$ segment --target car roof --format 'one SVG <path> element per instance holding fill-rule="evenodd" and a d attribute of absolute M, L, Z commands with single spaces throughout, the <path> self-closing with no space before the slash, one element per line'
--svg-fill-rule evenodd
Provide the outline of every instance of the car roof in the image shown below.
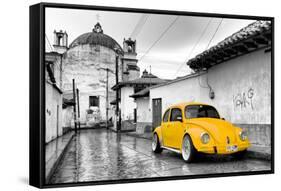
<path fill-rule="evenodd" d="M 171 105 L 169 108 L 173 108 L 178 107 L 179 108 L 183 108 L 189 105 L 209 105 L 204 103 L 198 102 L 182 102 L 180 103 Z"/>

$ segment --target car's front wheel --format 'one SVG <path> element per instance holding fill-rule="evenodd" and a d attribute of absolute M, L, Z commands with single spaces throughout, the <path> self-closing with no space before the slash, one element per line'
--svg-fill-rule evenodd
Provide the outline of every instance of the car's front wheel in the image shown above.
<path fill-rule="evenodd" d="M 159 139 L 156 133 L 153 134 L 152 144 L 152 148 L 153 152 L 157 153 L 161 153 L 163 149 L 162 149 L 160 144 Z"/>
<path fill-rule="evenodd" d="M 243 151 L 238 152 L 231 155 L 236 159 L 240 160 L 244 158 L 245 158 L 246 154 L 247 154 L 247 150 L 243 150 Z"/>
<path fill-rule="evenodd" d="M 182 142 L 182 149 L 181 151 L 183 160 L 186 162 L 190 162 L 194 159 L 196 152 L 195 148 L 194 147 L 191 139 L 189 135 L 185 135 Z"/>

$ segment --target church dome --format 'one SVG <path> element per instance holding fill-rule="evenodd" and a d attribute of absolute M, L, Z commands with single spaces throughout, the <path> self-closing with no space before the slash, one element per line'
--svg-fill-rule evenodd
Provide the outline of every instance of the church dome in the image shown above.
<path fill-rule="evenodd" d="M 94 45 L 99 45 L 110 48 L 110 49 L 115 50 L 116 50 L 116 48 L 123 52 L 122 48 L 121 47 L 114 39 L 107 35 L 103 33 L 103 31 L 100 24 L 98 22 L 95 26 L 95 27 L 92 32 L 85 33 L 76 38 L 70 45 L 69 48 L 72 48 L 79 45 L 83 45 L 87 44 Z"/>

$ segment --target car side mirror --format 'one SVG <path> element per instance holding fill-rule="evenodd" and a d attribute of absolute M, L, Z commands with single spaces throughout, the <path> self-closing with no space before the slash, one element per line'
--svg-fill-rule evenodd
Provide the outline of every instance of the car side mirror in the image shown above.
<path fill-rule="evenodd" d="M 220 118 L 223 120 L 225 120 L 225 118 Z"/>
<path fill-rule="evenodd" d="M 176 119 L 176 121 L 178 121 L 182 122 L 182 116 L 177 116 Z"/>

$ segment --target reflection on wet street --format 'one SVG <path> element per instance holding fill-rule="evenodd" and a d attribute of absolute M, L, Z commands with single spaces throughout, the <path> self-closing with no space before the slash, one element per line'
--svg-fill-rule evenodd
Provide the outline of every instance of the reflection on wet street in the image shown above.
<path fill-rule="evenodd" d="M 61 183 L 108 180 L 142 178 L 169 176 L 175 176 L 199 174 L 221 173 L 230 172 L 270 170 L 270 162 L 252 159 L 237 160 L 230 157 L 206 156 L 191 164 L 186 164 L 182 159 L 180 155 L 169 151 L 164 151 L 160 154 L 154 154 L 151 150 L 151 141 L 146 139 L 132 137 L 124 134 L 119 134 L 103 129 L 95 130 L 83 130 L 74 137 L 69 146 L 62 161 L 60 162 L 51 179 L 51 183 Z"/>

